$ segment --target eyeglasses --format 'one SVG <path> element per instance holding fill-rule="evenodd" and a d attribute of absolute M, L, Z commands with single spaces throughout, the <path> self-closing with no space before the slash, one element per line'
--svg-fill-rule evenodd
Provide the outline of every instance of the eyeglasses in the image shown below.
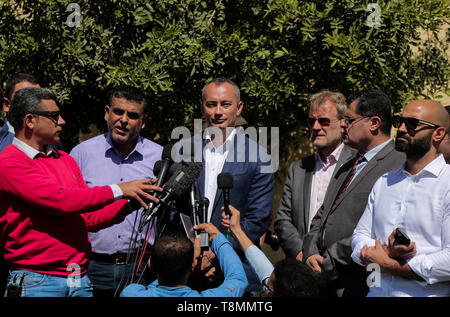
<path fill-rule="evenodd" d="M 127 111 L 127 115 L 129 119 L 136 120 L 138 120 L 141 116 L 141 114 L 137 112 L 131 111 Z M 125 112 L 125 110 L 118 108 L 113 108 L 112 111 L 115 115 L 120 116 L 122 116 Z"/>
<path fill-rule="evenodd" d="M 346 124 L 350 125 L 359 121 L 365 118 L 368 118 L 364 116 L 363 116 L 359 118 L 353 118 L 348 116 L 344 116 L 344 117 Z"/>
<path fill-rule="evenodd" d="M 266 292 L 268 296 L 273 296 L 273 288 L 269 286 L 268 282 L 269 280 L 269 278 L 267 278 L 262 281 L 262 285 L 266 288 Z"/>
<path fill-rule="evenodd" d="M 43 116 L 48 118 L 55 122 L 58 122 L 58 120 L 61 114 L 61 111 L 59 110 L 55 111 L 41 111 L 27 112 L 30 114 Z"/>
<path fill-rule="evenodd" d="M 423 124 L 427 126 L 423 128 L 437 128 L 440 126 L 435 124 L 415 118 L 396 116 L 398 115 L 394 116 L 393 117 L 393 125 L 395 128 L 399 128 L 404 122 L 407 129 L 413 131 L 416 129 L 419 124 Z"/>
<path fill-rule="evenodd" d="M 334 122 L 339 120 L 337 119 L 332 120 L 328 118 L 311 118 L 311 117 L 307 119 L 307 122 L 310 127 L 313 127 L 316 121 L 318 121 L 318 122 L 322 127 L 326 126 L 330 126 L 331 122 Z"/>

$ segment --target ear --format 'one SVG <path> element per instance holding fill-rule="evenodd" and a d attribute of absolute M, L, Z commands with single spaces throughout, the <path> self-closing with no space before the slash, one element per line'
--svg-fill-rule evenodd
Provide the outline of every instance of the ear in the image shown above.
<path fill-rule="evenodd" d="M 9 99 L 5 97 L 4 100 L 4 102 L 2 106 L 3 106 L 3 111 L 6 113 L 8 113 L 10 109 L 10 103 Z"/>
<path fill-rule="evenodd" d="M 145 114 L 144 114 L 142 119 L 141 128 L 142 129 L 144 129 L 146 124 L 147 119 L 148 121 L 148 116 Z"/>
<path fill-rule="evenodd" d="M 105 108 L 105 115 L 104 117 L 105 121 L 108 121 L 109 117 L 110 106 L 108 105 L 106 105 Z"/>
<path fill-rule="evenodd" d="M 24 118 L 24 121 L 23 125 L 30 130 L 34 129 L 34 127 L 36 123 L 37 117 L 31 114 L 27 114 Z"/>
<path fill-rule="evenodd" d="M 446 134 L 447 130 L 443 127 L 439 127 L 433 132 L 432 139 L 435 142 L 440 143 L 444 138 Z"/>
<path fill-rule="evenodd" d="M 238 117 L 240 115 L 243 109 L 243 103 L 241 100 L 237 105 L 238 110 L 237 113 Z"/>
<path fill-rule="evenodd" d="M 381 125 L 381 118 L 378 116 L 372 116 L 370 119 L 370 131 L 374 132 L 380 129 Z"/>

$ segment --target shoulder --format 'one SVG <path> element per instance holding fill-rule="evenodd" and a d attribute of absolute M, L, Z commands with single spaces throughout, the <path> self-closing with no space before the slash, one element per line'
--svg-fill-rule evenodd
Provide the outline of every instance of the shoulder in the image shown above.
<path fill-rule="evenodd" d="M 0 167 L 11 167 L 16 164 L 16 162 L 25 160 L 31 162 L 31 159 L 27 157 L 27 156 L 17 149 L 17 147 L 11 144 L 10 143 L 0 154 Z"/>
<path fill-rule="evenodd" d="M 137 284 L 130 284 L 124 288 L 120 295 L 120 297 L 145 297 L 146 289 L 147 288 L 143 285 Z"/>
<path fill-rule="evenodd" d="M 163 148 L 161 145 L 151 140 L 141 136 L 140 139 L 144 148 L 147 149 L 152 150 L 150 151 L 162 152 Z"/>
<path fill-rule="evenodd" d="M 96 136 L 82 142 L 77 145 L 72 149 L 70 153 L 71 155 L 97 149 L 98 150 L 99 149 L 99 145 L 105 144 L 107 142 L 106 139 L 106 134 L 102 134 L 97 136 Z"/>

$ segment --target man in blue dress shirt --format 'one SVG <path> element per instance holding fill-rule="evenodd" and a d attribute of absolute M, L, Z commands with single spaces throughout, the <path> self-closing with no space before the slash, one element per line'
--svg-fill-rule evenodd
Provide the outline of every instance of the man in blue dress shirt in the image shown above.
<path fill-rule="evenodd" d="M 132 87 L 122 87 L 115 90 L 110 97 L 109 105 L 105 106 L 105 119 L 109 131 L 81 143 L 72 149 L 71 154 L 79 165 L 84 179 L 88 185 L 92 187 L 125 182 L 136 179 L 143 178 L 151 179 L 155 177 L 153 170 L 155 162 L 161 159 L 162 147 L 138 134 L 145 126 L 145 110 L 146 102 L 144 96 L 139 90 Z M 141 245 L 147 241 L 146 228 L 137 235 L 137 244 L 130 250 L 130 241 L 136 237 L 142 209 L 132 213 L 121 223 L 94 233 L 89 234 L 91 241 L 93 254 L 88 267 L 88 273 L 94 287 L 94 297 L 113 297 L 117 288 L 123 287 L 127 277 L 134 265 L 134 261 L 126 261 L 129 250 L 133 260 Z M 150 233 L 149 245 L 153 243 L 155 232 L 153 229 Z M 141 261 L 140 271 L 141 273 L 145 261 Z"/>

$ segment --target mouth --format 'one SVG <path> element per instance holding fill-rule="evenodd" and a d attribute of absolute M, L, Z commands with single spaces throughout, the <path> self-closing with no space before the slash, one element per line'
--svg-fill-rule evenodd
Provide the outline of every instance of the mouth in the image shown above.
<path fill-rule="evenodd" d="M 117 134 L 122 135 L 126 135 L 129 131 L 129 130 L 120 126 L 116 126 L 114 129 L 114 130 L 116 133 Z"/>

